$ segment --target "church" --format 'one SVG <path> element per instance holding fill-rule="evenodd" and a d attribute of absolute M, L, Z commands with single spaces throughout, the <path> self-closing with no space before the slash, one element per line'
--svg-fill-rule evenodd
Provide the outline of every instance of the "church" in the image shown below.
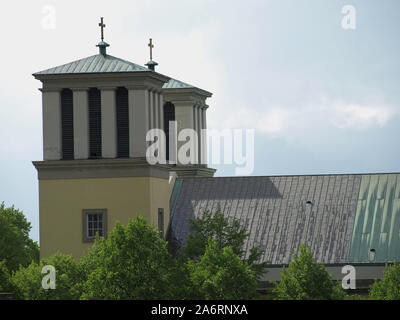
<path fill-rule="evenodd" d="M 317 261 L 325 264 L 335 279 L 343 278 L 342 267 L 349 264 L 355 267 L 357 283 L 361 284 L 382 277 L 384 264 L 400 260 L 400 173 L 273 176 L 214 177 L 215 170 L 208 167 L 204 160 L 208 139 L 200 133 L 207 128 L 206 114 L 212 93 L 157 72 L 152 55 L 153 44 L 150 38 L 150 61 L 143 66 L 109 55 L 109 45 L 104 40 L 104 24 L 101 18 L 101 41 L 97 44 L 98 54 L 35 73 L 34 77 L 42 82 L 43 148 L 43 161 L 33 161 L 39 180 L 40 241 L 41 259 L 59 251 L 79 258 L 87 252 L 97 234 L 105 237 L 118 220 L 124 224 L 138 215 L 144 216 L 175 249 L 184 244 L 189 232 L 189 222 L 206 210 L 214 211 L 220 209 L 226 217 L 239 219 L 250 235 L 245 244 L 247 252 L 255 245 L 263 250 L 262 260 L 270 263 L 264 280 L 279 280 L 280 268 L 288 264 L 301 243 L 309 244 Z M 166 141 L 165 153 L 167 162 L 150 164 L 146 156 L 150 142 L 147 134 L 152 128 L 165 131 Z M 182 163 L 176 155 L 183 142 L 175 137 L 185 128 L 196 132 L 196 149 L 191 156 L 192 162 Z M 170 122 L 176 124 L 171 130 Z"/>

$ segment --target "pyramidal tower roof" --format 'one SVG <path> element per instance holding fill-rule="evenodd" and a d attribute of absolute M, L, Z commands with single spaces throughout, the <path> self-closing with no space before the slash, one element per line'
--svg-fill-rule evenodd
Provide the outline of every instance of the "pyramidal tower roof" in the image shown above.
<path fill-rule="evenodd" d="M 156 72 L 154 67 L 158 64 L 152 60 L 152 50 L 154 46 L 152 43 L 151 38 L 149 43 L 150 51 L 150 61 L 146 64 L 149 67 L 142 66 L 132 62 L 115 57 L 111 55 L 107 54 L 106 50 L 110 45 L 104 41 L 104 29 L 106 25 L 103 22 L 103 17 L 99 25 L 101 28 L 101 41 L 95 46 L 99 47 L 99 53 L 91 56 L 58 66 L 34 73 L 33 76 L 38 79 L 48 76 L 60 75 L 87 74 L 121 73 L 147 72 L 157 74 L 170 79 L 163 85 L 163 89 L 193 89 L 198 90 L 207 96 L 213 95 L 209 92 L 176 79 L 174 79 Z"/>
<path fill-rule="evenodd" d="M 147 68 L 139 65 L 116 57 L 106 54 L 99 54 L 81 59 L 62 65 L 41 71 L 34 74 L 34 76 L 39 75 L 71 74 L 94 73 L 105 73 L 128 72 L 152 72 Z"/>

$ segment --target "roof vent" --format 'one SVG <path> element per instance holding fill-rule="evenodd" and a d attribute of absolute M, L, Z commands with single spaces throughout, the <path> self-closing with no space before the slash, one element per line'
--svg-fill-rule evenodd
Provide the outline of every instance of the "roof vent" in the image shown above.
<path fill-rule="evenodd" d="M 151 60 L 145 64 L 148 68 L 149 69 L 153 71 L 155 71 L 155 66 L 159 65 L 158 64 L 157 62 Z"/>
<path fill-rule="evenodd" d="M 308 205 L 312 206 L 313 204 L 313 202 L 309 200 L 307 202 L 306 200 L 306 205 Z"/>
<path fill-rule="evenodd" d="M 109 44 L 103 41 L 102 41 L 95 46 L 99 47 L 99 53 L 103 55 L 104 57 L 106 54 L 106 48 L 109 47 Z"/>
<path fill-rule="evenodd" d="M 369 258 L 370 262 L 374 262 L 375 260 L 375 254 L 376 250 L 373 248 L 371 248 L 369 254 Z"/>

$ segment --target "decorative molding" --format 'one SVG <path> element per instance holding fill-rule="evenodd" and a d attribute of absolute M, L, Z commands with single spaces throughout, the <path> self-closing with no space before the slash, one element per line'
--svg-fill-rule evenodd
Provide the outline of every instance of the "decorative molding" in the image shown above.
<path fill-rule="evenodd" d="M 47 92 L 61 92 L 63 88 L 39 88 L 38 90 L 42 92 L 42 93 Z"/>
<path fill-rule="evenodd" d="M 73 91 L 74 92 L 85 91 L 89 91 L 90 88 L 88 87 L 70 87 L 69 89 Z"/>
<path fill-rule="evenodd" d="M 149 91 L 149 87 L 143 84 L 137 84 L 133 85 L 127 85 L 124 87 L 128 90 L 145 90 Z"/>
<path fill-rule="evenodd" d="M 72 179 L 95 178 L 109 178 L 132 177 L 152 177 L 164 179 L 169 179 L 169 174 L 170 168 L 166 165 L 150 165 L 145 158 L 130 158 L 128 159 L 106 159 L 70 160 L 40 161 L 33 162 L 33 164 L 37 170 L 39 180 L 58 179 Z"/>
<path fill-rule="evenodd" d="M 177 95 L 184 94 L 192 94 L 203 97 L 204 98 L 208 98 L 212 96 L 212 93 L 195 87 L 192 87 L 188 88 L 164 88 L 163 90 L 165 94 L 179 94 Z"/>
<path fill-rule="evenodd" d="M 94 73 L 96 72 L 90 73 L 76 73 L 54 74 L 49 74 L 45 75 L 37 74 L 32 74 L 35 78 L 43 82 L 50 80 L 64 80 L 68 79 L 73 80 L 81 79 L 90 80 L 97 79 L 101 79 L 132 78 L 130 79 L 139 78 L 148 78 L 163 82 L 168 82 L 171 78 L 155 72 L 147 71 L 128 71 L 126 72 L 116 72 Z"/>
<path fill-rule="evenodd" d="M 199 165 L 197 166 L 172 166 L 170 167 L 170 171 L 175 172 L 178 178 L 200 177 L 213 177 L 215 172 L 216 172 L 216 169 L 206 167 L 205 165 Z"/>
<path fill-rule="evenodd" d="M 119 87 L 115 86 L 105 86 L 99 85 L 101 86 L 97 86 L 97 90 L 98 89 L 101 91 L 117 91 L 115 90 Z"/>

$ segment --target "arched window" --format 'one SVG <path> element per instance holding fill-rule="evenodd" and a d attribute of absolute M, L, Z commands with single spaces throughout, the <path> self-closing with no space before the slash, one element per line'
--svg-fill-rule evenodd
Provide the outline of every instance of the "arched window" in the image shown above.
<path fill-rule="evenodd" d="M 102 158 L 102 139 L 101 116 L 101 94 L 99 89 L 95 88 L 91 88 L 88 93 L 89 120 L 89 158 L 93 159 Z"/>
<path fill-rule="evenodd" d="M 117 157 L 121 158 L 125 158 L 129 157 L 129 119 L 128 96 L 128 90 L 123 87 L 119 87 L 116 91 L 116 107 L 117 129 Z"/>
<path fill-rule="evenodd" d="M 73 123 L 73 92 L 69 89 L 63 89 L 61 92 L 61 115 L 62 137 L 62 160 L 74 160 L 74 146 Z"/>
<path fill-rule="evenodd" d="M 170 102 L 166 102 L 164 105 L 164 126 L 166 137 L 166 159 L 168 162 L 169 158 L 169 135 L 170 137 L 169 128 L 169 122 L 171 121 L 175 121 L 175 106 Z"/>

